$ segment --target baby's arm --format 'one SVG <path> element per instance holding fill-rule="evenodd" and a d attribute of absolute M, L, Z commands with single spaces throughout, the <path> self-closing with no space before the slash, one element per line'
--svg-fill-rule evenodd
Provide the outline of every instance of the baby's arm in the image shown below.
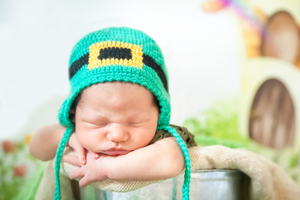
<path fill-rule="evenodd" d="M 179 145 L 174 137 L 169 137 L 158 141 L 153 144 L 140 149 L 136 150 L 131 153 L 124 156 L 120 156 L 116 158 L 111 166 L 107 170 L 107 174 L 108 178 L 115 180 L 154 180 L 171 178 L 178 175 L 183 171 L 185 163 L 183 154 Z"/>
<path fill-rule="evenodd" d="M 69 175 L 71 179 L 83 177 L 80 182 L 80 186 L 84 187 L 88 184 L 95 182 L 104 180 L 108 178 L 114 180 L 125 180 L 146 181 L 164 179 L 175 177 L 183 171 L 185 163 L 181 149 L 174 137 L 169 137 L 158 141 L 151 145 L 141 148 L 122 156 L 113 156 L 101 155 L 98 160 L 93 160 L 88 158 L 87 165 L 73 171 Z M 70 156 L 64 156 L 64 161 L 76 165 L 77 158 L 75 159 Z"/>
<path fill-rule="evenodd" d="M 45 126 L 38 130 L 33 137 L 30 143 L 30 148 L 29 146 L 30 154 L 33 156 L 43 161 L 47 161 L 53 159 L 55 156 L 58 145 L 62 137 L 66 130 L 66 127 L 57 124 L 49 126 Z M 84 147 L 81 146 L 78 141 L 75 133 L 72 133 L 68 142 L 68 145 L 75 150 L 78 156 L 79 160 L 82 165 L 86 164 L 86 153 Z M 94 154 L 94 158 L 98 158 L 99 156 L 98 154 Z"/>
<path fill-rule="evenodd" d="M 45 126 L 39 129 L 34 135 L 30 143 L 29 150 L 31 155 L 39 159 L 40 160 L 45 161 L 53 159 L 55 156 L 58 145 L 66 129 L 66 128 L 60 125 L 57 124 L 49 126 Z"/>

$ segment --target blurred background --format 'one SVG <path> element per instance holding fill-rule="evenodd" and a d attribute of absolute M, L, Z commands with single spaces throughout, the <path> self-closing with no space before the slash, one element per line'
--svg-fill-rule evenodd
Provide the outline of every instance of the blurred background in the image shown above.
<path fill-rule="evenodd" d="M 0 88 L 0 199 L 11 199 L 33 175 L 41 163 L 28 154 L 28 145 L 32 136 L 39 127 L 58 122 L 56 113 L 69 92 L 68 73 L 68 60 L 73 45 L 82 37 L 89 32 L 112 26 L 125 26 L 141 30 L 151 36 L 162 49 L 169 74 L 170 93 L 172 108 L 171 123 L 186 126 L 194 135 L 199 145 L 209 145 L 220 144 L 234 148 L 242 147 L 260 154 L 278 163 L 296 181 L 300 184 L 300 138 L 299 134 L 300 114 L 300 36 L 300 0 L 155 0 L 149 1 L 127 0 L 88 0 L 84 1 L 76 0 L 46 0 L 42 1 L 0 0 Z"/>

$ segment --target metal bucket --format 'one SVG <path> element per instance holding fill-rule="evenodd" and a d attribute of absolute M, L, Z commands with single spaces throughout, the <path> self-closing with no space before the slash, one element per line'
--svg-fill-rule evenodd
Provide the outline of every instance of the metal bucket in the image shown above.
<path fill-rule="evenodd" d="M 240 199 L 240 194 L 242 182 L 244 177 L 243 173 L 237 170 L 201 170 L 197 171 L 193 171 L 191 174 L 190 193 L 190 200 L 236 200 Z M 182 194 L 181 190 L 184 178 L 182 174 L 174 178 L 147 186 L 134 191 L 121 193 L 119 192 L 102 191 L 91 186 L 84 188 L 80 188 L 81 198 L 83 200 L 151 200 L 165 200 L 182 199 Z"/>

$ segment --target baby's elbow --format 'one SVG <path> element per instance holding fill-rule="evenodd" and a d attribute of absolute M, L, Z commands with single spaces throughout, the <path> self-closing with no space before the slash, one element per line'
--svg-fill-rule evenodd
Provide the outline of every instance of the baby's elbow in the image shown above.
<path fill-rule="evenodd" d="M 40 148 L 31 141 L 29 147 L 29 151 L 30 155 L 42 161 L 48 161 L 49 159 L 47 158 L 41 153 L 42 151 Z"/>
<path fill-rule="evenodd" d="M 29 147 L 29 151 L 30 155 L 40 160 L 41 160 L 38 153 L 37 152 L 35 147 L 32 146 L 34 145 L 30 145 Z"/>
<path fill-rule="evenodd" d="M 185 161 L 183 156 L 181 155 L 175 155 L 177 154 L 170 155 L 170 153 L 168 158 L 164 157 L 163 162 L 161 159 L 160 172 L 164 174 L 162 174 L 164 178 L 169 179 L 167 178 L 172 178 L 178 176 L 184 170 L 185 166 Z"/>
<path fill-rule="evenodd" d="M 51 160 L 47 157 L 46 157 L 39 153 L 34 149 L 29 149 L 29 151 L 30 155 L 38 159 L 39 160 L 44 161 L 48 161 Z"/>
<path fill-rule="evenodd" d="M 39 155 L 37 151 L 37 149 L 32 143 L 32 141 L 29 146 L 29 151 L 30 155 L 40 160 L 41 160 Z"/>
<path fill-rule="evenodd" d="M 168 175 L 170 178 L 178 176 L 183 171 L 185 167 L 185 164 L 184 159 L 181 159 L 179 158 L 177 159 L 171 163 L 170 162 L 169 171 L 169 175 Z"/>
<path fill-rule="evenodd" d="M 179 175 L 184 170 L 185 166 L 185 159 L 180 148 L 177 143 L 177 141 L 173 138 L 167 138 L 164 140 L 162 140 L 158 143 L 157 144 L 161 145 L 162 148 L 159 152 L 164 152 L 163 154 L 161 153 L 161 157 L 160 162 L 162 163 L 161 168 L 162 169 L 163 167 L 163 173 L 165 173 L 167 177 L 168 178 L 172 178 Z"/>

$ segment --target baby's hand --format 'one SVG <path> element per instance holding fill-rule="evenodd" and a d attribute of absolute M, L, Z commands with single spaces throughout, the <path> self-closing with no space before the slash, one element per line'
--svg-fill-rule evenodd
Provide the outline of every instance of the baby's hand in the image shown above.
<path fill-rule="evenodd" d="M 76 150 L 76 152 L 78 156 L 78 160 L 80 164 L 81 162 L 80 166 L 86 164 L 86 151 L 84 147 L 82 146 L 81 145 L 78 140 L 77 137 L 76 133 L 72 133 L 68 142 L 68 146 L 70 146 L 75 152 Z M 78 162 L 75 164 L 78 165 Z"/>
<path fill-rule="evenodd" d="M 78 156 L 78 160 L 80 164 L 78 165 L 78 162 L 75 164 L 79 166 L 87 164 L 86 163 L 86 153 L 87 153 L 85 148 L 80 144 L 77 138 L 77 137 L 76 133 L 72 133 L 69 140 L 68 145 L 69 146 L 74 150 L 75 150 Z M 100 155 L 97 153 L 92 153 L 94 158 L 97 159 L 98 159 Z"/>
<path fill-rule="evenodd" d="M 114 157 L 101 154 L 99 158 L 95 160 L 92 152 L 88 152 L 87 155 L 87 164 L 82 166 L 78 169 L 73 170 L 69 175 L 69 178 L 72 179 L 83 178 L 79 181 L 79 185 L 83 188 L 87 186 L 88 184 L 100 181 L 104 181 L 108 178 L 106 175 L 105 168 L 106 170 L 109 165 L 109 164 Z M 73 160 L 71 156 L 64 156 L 64 161 L 71 164 L 76 165 L 77 165 L 76 161 L 74 158 Z"/>

